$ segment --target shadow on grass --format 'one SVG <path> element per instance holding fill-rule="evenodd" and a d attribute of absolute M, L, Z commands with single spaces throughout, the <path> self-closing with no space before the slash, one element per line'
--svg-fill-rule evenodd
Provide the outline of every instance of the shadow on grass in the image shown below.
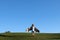
<path fill-rule="evenodd" d="M 60 39 L 59 37 L 57 38 L 47 38 L 50 39 Z"/>
<path fill-rule="evenodd" d="M 52 39 L 60 39 L 60 38 L 49 38 Z"/>
<path fill-rule="evenodd" d="M 0 37 L 34 37 L 36 36 L 28 35 L 24 35 L 26 36 L 22 35 L 4 35 L 0 34 Z"/>
<path fill-rule="evenodd" d="M 38 36 L 26 35 L 4 35 L 0 34 L 0 37 L 9 37 L 16 38 L 14 37 L 19 38 L 38 38 Z M 60 39 L 60 37 L 53 37 L 51 38 L 52 37 L 46 39 Z M 39 37 L 39 40 L 41 38 L 42 40 L 42 37 Z M 45 38 L 44 36 L 43 38 Z"/>

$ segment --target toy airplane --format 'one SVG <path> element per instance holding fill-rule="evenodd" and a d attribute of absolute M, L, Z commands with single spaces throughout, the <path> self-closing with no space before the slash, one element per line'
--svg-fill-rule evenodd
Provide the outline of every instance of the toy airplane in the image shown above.
<path fill-rule="evenodd" d="M 39 33 L 40 32 L 34 25 L 33 23 L 32 26 L 26 29 L 27 32 L 32 31 L 32 33 L 38 32 Z"/>

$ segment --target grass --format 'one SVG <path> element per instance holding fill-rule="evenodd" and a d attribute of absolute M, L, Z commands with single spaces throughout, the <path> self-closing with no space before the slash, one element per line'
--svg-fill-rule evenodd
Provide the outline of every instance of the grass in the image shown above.
<path fill-rule="evenodd" d="M 60 33 L 36 33 L 34 36 L 30 33 L 0 33 L 0 40 L 60 40 Z"/>

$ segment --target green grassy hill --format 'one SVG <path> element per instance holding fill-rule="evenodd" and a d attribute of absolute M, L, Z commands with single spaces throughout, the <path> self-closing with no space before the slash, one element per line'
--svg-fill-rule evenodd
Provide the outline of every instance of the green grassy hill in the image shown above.
<path fill-rule="evenodd" d="M 36 33 L 34 36 L 30 33 L 0 33 L 0 40 L 60 40 L 60 33 Z"/>

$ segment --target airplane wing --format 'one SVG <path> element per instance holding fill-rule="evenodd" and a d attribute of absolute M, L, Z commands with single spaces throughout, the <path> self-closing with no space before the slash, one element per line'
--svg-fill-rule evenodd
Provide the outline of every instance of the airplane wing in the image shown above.
<path fill-rule="evenodd" d="M 37 32 L 41 32 L 36 28 L 35 26 L 35 31 Z"/>

